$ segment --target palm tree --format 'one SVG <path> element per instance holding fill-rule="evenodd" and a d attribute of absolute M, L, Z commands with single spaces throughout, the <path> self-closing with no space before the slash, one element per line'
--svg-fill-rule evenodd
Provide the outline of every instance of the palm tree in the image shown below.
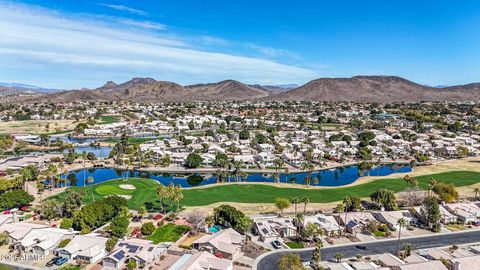
<path fill-rule="evenodd" d="M 343 254 L 339 252 L 335 254 L 335 256 L 337 263 L 339 263 L 341 259 L 345 258 L 344 257 L 344 254 Z"/>
<path fill-rule="evenodd" d="M 295 218 L 296 220 L 296 224 L 295 224 L 297 228 L 296 231 L 298 236 L 298 231 L 299 233 L 300 229 L 304 227 L 304 216 L 302 213 L 297 213 L 299 214 L 296 214 Z M 301 228 L 300 224 L 302 224 L 303 225 Z"/>
<path fill-rule="evenodd" d="M 243 166 L 243 162 L 241 161 L 235 161 L 233 165 L 235 170 L 234 173 L 235 171 L 235 181 L 238 182 L 242 171 L 241 170 Z"/>
<path fill-rule="evenodd" d="M 404 218 L 400 218 L 397 223 L 398 227 L 399 225 L 398 243 L 397 257 L 400 257 L 400 245 L 401 233 L 401 229 L 405 227 L 407 223 L 405 219 Z"/>
<path fill-rule="evenodd" d="M 93 190 L 93 185 L 91 185 L 94 181 L 94 178 L 91 176 L 89 176 L 87 182 L 90 184 L 91 193 L 93 201 L 95 201 Z"/>
<path fill-rule="evenodd" d="M 306 209 L 307 205 L 309 202 L 309 198 L 307 197 L 303 197 L 301 200 L 301 201 L 304 205 L 304 214 L 306 213 Z"/>
<path fill-rule="evenodd" d="M 405 256 L 407 257 L 411 255 L 411 253 L 414 249 L 414 245 L 411 243 L 405 243 L 403 247 L 403 248 L 405 252 Z"/>
<path fill-rule="evenodd" d="M 173 200 L 176 202 L 177 206 L 176 211 L 178 212 L 180 208 L 179 206 L 179 202 L 183 199 L 183 195 L 181 186 L 180 185 L 176 185 L 173 192 Z"/>
<path fill-rule="evenodd" d="M 292 199 L 291 198 L 291 202 L 294 206 L 295 217 L 297 214 L 297 206 L 300 202 L 300 200 L 296 197 Z"/>
<path fill-rule="evenodd" d="M 315 248 L 312 254 L 312 261 L 318 266 L 320 263 L 322 258 L 321 254 L 321 250 L 323 247 L 323 242 L 321 239 L 317 241 L 315 245 Z"/>
<path fill-rule="evenodd" d="M 164 200 L 168 197 L 168 193 L 167 189 L 164 185 L 160 184 L 161 185 L 157 188 L 156 192 L 158 195 L 160 200 L 161 212 L 164 212 Z"/>
<path fill-rule="evenodd" d="M 437 183 L 437 180 L 433 178 L 431 178 L 430 182 L 429 180 L 428 191 L 428 196 L 430 196 L 431 191 Z"/>
<path fill-rule="evenodd" d="M 314 168 L 314 166 L 309 162 L 303 162 L 301 168 L 302 170 L 307 171 L 307 177 L 305 179 L 305 183 L 309 186 L 312 180 L 312 175 Z"/>
<path fill-rule="evenodd" d="M 276 174 L 276 178 L 275 178 L 278 183 L 279 181 L 280 176 L 278 172 L 279 172 L 279 171 L 284 165 L 284 161 L 282 159 L 278 158 L 277 158 L 273 161 L 274 165 Z"/>
<path fill-rule="evenodd" d="M 477 201 L 478 195 L 479 192 L 480 194 L 480 188 L 476 187 L 478 188 L 474 188 L 474 190 L 473 190 L 475 194 L 475 198 Z"/>

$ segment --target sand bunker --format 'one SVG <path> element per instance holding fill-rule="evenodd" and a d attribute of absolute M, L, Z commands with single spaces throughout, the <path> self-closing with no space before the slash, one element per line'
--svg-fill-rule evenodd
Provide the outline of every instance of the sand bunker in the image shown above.
<path fill-rule="evenodd" d="M 122 189 L 129 190 L 134 190 L 137 188 L 133 185 L 129 184 L 122 184 L 118 186 Z"/>
<path fill-rule="evenodd" d="M 130 195 L 117 195 L 124 198 L 128 200 L 132 198 L 132 196 Z"/>

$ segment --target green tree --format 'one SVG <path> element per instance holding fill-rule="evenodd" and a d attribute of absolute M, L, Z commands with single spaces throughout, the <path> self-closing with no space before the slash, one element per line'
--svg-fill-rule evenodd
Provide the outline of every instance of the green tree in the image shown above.
<path fill-rule="evenodd" d="M 133 259 L 129 259 L 126 265 L 127 269 L 129 270 L 133 270 L 137 268 L 137 265 L 136 260 Z"/>
<path fill-rule="evenodd" d="M 405 219 L 404 218 L 400 218 L 397 222 L 398 228 L 399 226 L 398 239 L 398 245 L 397 243 L 398 248 L 397 253 L 397 257 L 401 258 L 400 257 L 400 246 L 401 232 L 402 228 L 406 227 L 407 223 Z"/>
<path fill-rule="evenodd" d="M 321 250 L 323 248 L 323 244 L 322 240 L 320 240 L 315 243 L 315 248 L 312 253 L 312 259 L 313 263 L 318 267 L 322 259 Z"/>
<path fill-rule="evenodd" d="M 434 231 L 438 228 L 440 219 L 441 219 L 441 214 L 439 204 L 437 198 L 433 197 L 434 196 L 430 196 L 426 198 L 425 199 L 423 203 L 420 213 L 420 214 L 425 220 L 427 226 Z"/>
<path fill-rule="evenodd" d="M 300 256 L 298 254 L 290 253 L 286 253 L 288 254 L 281 255 L 281 256 L 278 262 L 278 266 L 279 270 L 303 270 L 305 269 L 302 263 Z"/>
<path fill-rule="evenodd" d="M 121 216 L 117 216 L 110 224 L 110 230 L 113 236 L 120 238 L 124 237 L 126 235 L 129 223 L 129 221 L 127 217 Z"/>
<path fill-rule="evenodd" d="M 17 208 L 30 203 L 34 200 L 34 197 L 23 190 L 13 190 L 4 193 L 0 195 L 0 209 L 5 210 L 13 208 Z"/>
<path fill-rule="evenodd" d="M 361 207 L 361 200 L 360 198 L 356 196 L 351 195 L 344 198 L 343 202 L 345 209 L 344 209 L 346 212 L 350 212 L 359 210 Z"/>
<path fill-rule="evenodd" d="M 439 196 L 442 200 L 448 203 L 450 203 L 458 199 L 459 195 L 453 183 L 444 183 L 440 182 L 436 184 L 435 184 L 433 188 L 433 192 Z"/>
<path fill-rule="evenodd" d="M 186 167 L 189 168 L 197 168 L 201 165 L 203 160 L 201 156 L 195 153 L 191 153 L 187 156 Z"/>
<path fill-rule="evenodd" d="M 283 210 L 289 207 L 290 205 L 290 201 L 288 199 L 284 198 L 276 198 L 274 202 L 278 210 L 279 208 L 280 214 L 281 215 L 283 215 Z"/>
<path fill-rule="evenodd" d="M 107 240 L 106 245 L 106 249 L 108 252 L 112 252 L 114 249 L 118 241 L 118 238 L 114 236 L 111 237 L 111 238 Z"/>
<path fill-rule="evenodd" d="M 74 213 L 75 212 L 81 207 L 83 200 L 83 193 L 77 192 L 70 189 L 66 189 L 66 195 L 64 200 L 62 208 L 63 208 L 63 215 L 66 217 L 72 217 Z"/>
<path fill-rule="evenodd" d="M 245 130 L 242 130 L 239 134 L 239 139 L 242 140 L 246 140 L 250 138 L 250 133 L 249 131 L 244 129 Z"/>
<path fill-rule="evenodd" d="M 151 235 L 155 230 L 155 227 L 152 222 L 147 222 L 143 224 L 142 223 L 141 231 L 142 235 L 147 236 Z"/>
<path fill-rule="evenodd" d="M 60 228 L 63 229 L 68 229 L 72 228 L 73 224 L 73 219 L 69 218 L 63 218 L 62 223 L 61 221 Z"/>
<path fill-rule="evenodd" d="M 394 210 L 397 206 L 395 195 L 393 191 L 385 189 L 378 189 L 370 195 L 371 200 L 376 203 L 378 207 L 383 207 L 385 210 L 390 211 Z"/>

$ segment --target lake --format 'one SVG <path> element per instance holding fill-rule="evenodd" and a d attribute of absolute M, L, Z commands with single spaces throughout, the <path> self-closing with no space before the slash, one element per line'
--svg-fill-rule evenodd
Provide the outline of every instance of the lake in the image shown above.
<path fill-rule="evenodd" d="M 217 183 L 217 178 L 215 175 L 201 174 L 177 174 L 150 172 L 133 170 L 129 171 L 124 171 L 111 168 L 93 168 L 84 170 L 70 172 L 69 179 L 73 180 L 70 185 L 83 186 L 83 179 L 88 179 L 91 175 L 94 180 L 92 184 L 96 184 L 113 179 L 130 177 L 147 178 L 155 180 L 167 186 L 171 182 L 178 184 L 185 188 L 213 184 Z M 411 167 L 407 165 L 380 165 L 365 169 L 361 169 L 356 165 L 349 166 L 317 171 L 313 172 L 312 177 L 318 179 L 318 186 L 341 186 L 350 184 L 354 182 L 362 176 L 386 176 L 395 173 L 404 173 L 411 172 Z M 257 182 L 276 182 L 274 174 L 251 173 L 241 181 L 254 183 Z M 280 182 L 285 183 L 291 183 L 292 176 L 296 179 L 295 183 L 300 184 L 305 184 L 306 173 L 290 173 L 287 175 L 280 172 Z M 230 177 L 229 182 L 235 182 L 234 177 Z M 86 185 L 91 185 L 87 182 Z"/>

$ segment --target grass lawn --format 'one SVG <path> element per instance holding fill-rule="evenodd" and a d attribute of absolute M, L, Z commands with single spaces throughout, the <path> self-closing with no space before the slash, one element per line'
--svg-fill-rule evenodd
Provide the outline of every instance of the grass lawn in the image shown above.
<path fill-rule="evenodd" d="M 110 124 L 119 122 L 119 120 L 120 120 L 118 116 L 108 116 L 104 115 L 106 116 L 100 116 L 100 120 L 102 124 Z"/>
<path fill-rule="evenodd" d="M 161 242 L 175 242 L 184 234 L 191 229 L 188 226 L 182 225 L 167 224 L 160 227 L 156 228 L 152 235 L 149 236 L 145 238 L 145 239 L 153 241 L 154 244 L 157 244 Z"/>
<path fill-rule="evenodd" d="M 465 229 L 464 225 L 460 224 L 447 224 L 446 227 L 448 230 L 453 231 L 458 231 L 465 230 Z"/>
<path fill-rule="evenodd" d="M 275 199 L 279 197 L 290 198 L 307 196 L 312 203 L 326 203 L 340 201 L 347 195 L 355 195 L 361 197 L 367 197 L 373 192 L 378 189 L 387 189 L 397 192 L 404 190 L 408 185 L 400 178 L 397 179 L 381 179 L 358 185 L 346 187 L 330 188 L 321 189 L 315 188 L 293 188 L 276 187 L 272 185 L 252 184 L 239 184 L 217 185 L 210 187 L 195 189 L 183 189 L 184 198 L 180 203 L 185 206 L 201 206 L 221 202 L 260 203 L 273 203 Z M 153 180 L 141 179 L 132 179 L 124 181 L 120 179 L 104 182 L 93 186 L 95 199 L 113 194 L 124 195 L 131 195 L 132 197 L 128 202 L 130 207 L 135 210 L 144 205 L 145 202 L 152 202 L 158 207 L 158 197 L 156 193 L 156 188 L 159 183 Z M 443 173 L 422 176 L 416 177 L 419 183 L 419 188 L 426 189 L 431 178 L 435 178 L 438 182 L 453 183 L 458 187 L 472 185 L 480 182 L 480 173 L 468 171 L 452 171 Z M 90 187 L 85 188 L 81 187 L 72 187 L 72 189 L 80 191 L 86 189 L 85 202 L 92 202 L 92 197 Z M 121 184 L 131 184 L 135 186 L 136 190 L 125 190 L 118 187 Z M 66 194 L 62 193 L 56 196 L 61 200 Z"/>
<path fill-rule="evenodd" d="M 296 242 L 288 242 L 284 243 L 290 248 L 293 249 L 297 249 L 304 248 L 304 245 L 302 243 Z"/>

